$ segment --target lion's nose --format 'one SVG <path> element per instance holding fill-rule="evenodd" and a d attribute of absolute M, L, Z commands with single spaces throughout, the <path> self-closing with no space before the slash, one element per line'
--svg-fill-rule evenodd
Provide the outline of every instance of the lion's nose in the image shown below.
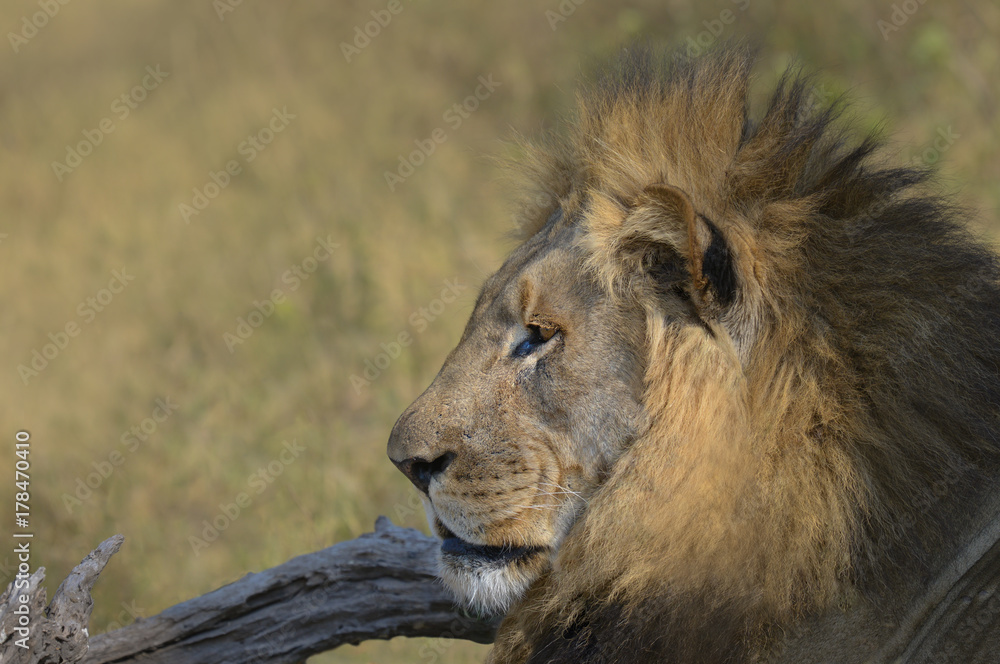
<path fill-rule="evenodd" d="M 437 475 L 444 472 L 456 455 L 452 452 L 447 452 L 430 461 L 419 457 L 415 457 L 393 462 L 408 479 L 422 492 L 428 493 L 430 482 Z"/>

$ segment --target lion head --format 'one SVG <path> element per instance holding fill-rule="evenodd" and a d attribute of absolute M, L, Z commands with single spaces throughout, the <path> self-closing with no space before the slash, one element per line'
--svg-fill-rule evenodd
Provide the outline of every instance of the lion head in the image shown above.
<path fill-rule="evenodd" d="M 645 414 L 642 405 L 643 317 L 638 310 L 606 297 L 595 279 L 581 275 L 586 254 L 579 225 L 571 222 L 571 209 L 553 213 L 546 226 L 519 248 L 485 284 L 463 337 L 428 390 L 399 419 L 389 444 L 389 456 L 422 492 L 433 530 L 443 538 L 440 575 L 470 606 L 489 614 L 503 613 L 548 568 L 558 547 L 620 455 L 643 430 Z"/>
<path fill-rule="evenodd" d="M 527 200 L 546 194 L 552 204 L 523 206 L 524 242 L 483 286 L 467 328 L 430 387 L 400 417 L 391 434 L 387 454 L 421 492 L 433 530 L 441 537 L 440 576 L 466 604 L 483 613 L 507 614 L 492 657 L 504 661 L 743 661 L 770 648 L 779 627 L 842 602 L 888 598 L 903 572 L 930 571 L 946 556 L 948 538 L 966 523 L 955 515 L 974 512 L 985 482 L 996 476 L 1000 414 L 1000 293 L 995 256 L 967 236 L 949 206 L 921 189 L 927 173 L 881 165 L 872 138 L 852 145 L 836 127 L 836 109 L 815 108 L 807 78 L 787 73 L 759 119 L 747 110 L 753 57 L 742 48 L 725 48 L 703 59 L 662 58 L 633 50 L 598 84 L 582 95 L 577 121 L 564 135 L 527 148 Z M 948 477 L 946 496 L 935 486 Z"/>

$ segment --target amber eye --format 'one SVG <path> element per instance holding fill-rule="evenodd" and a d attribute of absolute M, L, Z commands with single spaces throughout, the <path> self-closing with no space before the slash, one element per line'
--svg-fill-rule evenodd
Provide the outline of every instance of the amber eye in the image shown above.
<path fill-rule="evenodd" d="M 532 324 L 526 326 L 529 336 L 517 345 L 512 354 L 515 357 L 524 357 L 530 354 L 550 340 L 559 331 L 555 327 L 546 325 Z"/>

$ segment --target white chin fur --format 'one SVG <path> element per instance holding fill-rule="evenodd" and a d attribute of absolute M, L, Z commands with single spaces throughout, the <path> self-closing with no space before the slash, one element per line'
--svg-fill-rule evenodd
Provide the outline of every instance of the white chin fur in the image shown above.
<path fill-rule="evenodd" d="M 522 573 L 518 573 L 512 565 L 479 564 L 439 553 L 439 575 L 446 585 L 469 610 L 482 616 L 497 616 L 504 615 L 512 605 L 522 598 L 534 579 Z"/>
<path fill-rule="evenodd" d="M 484 617 L 504 615 L 517 602 L 522 598 L 532 583 L 538 578 L 536 565 L 508 564 L 446 554 L 438 550 L 438 575 L 455 596 L 458 602 L 464 605 L 469 611 Z M 426 495 L 421 494 L 431 533 L 438 533 L 435 526 L 436 514 L 433 504 Z"/>

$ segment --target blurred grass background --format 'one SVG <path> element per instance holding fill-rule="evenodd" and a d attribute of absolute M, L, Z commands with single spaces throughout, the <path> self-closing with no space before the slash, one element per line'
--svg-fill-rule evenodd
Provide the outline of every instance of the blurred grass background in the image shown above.
<path fill-rule="evenodd" d="M 0 466 L 13 467 L 13 433 L 23 427 L 32 434 L 32 525 L 36 535 L 33 564 L 46 566 L 50 592 L 80 559 L 106 537 L 121 532 L 127 541 L 97 583 L 91 633 L 132 621 L 122 602 L 145 616 L 292 557 L 370 531 L 378 513 L 423 529 L 423 516 L 405 508 L 412 490 L 383 454 L 394 419 L 431 380 L 464 324 L 479 284 L 511 247 L 509 193 L 489 158 L 515 130 L 530 135 L 549 129 L 571 109 L 575 80 L 592 65 L 634 38 L 679 45 L 748 36 L 764 46 L 759 71 L 762 89 L 794 58 L 822 72 L 819 102 L 848 91 L 861 129 L 886 124 L 899 159 L 933 162 L 959 201 L 979 211 L 974 226 L 993 239 L 1000 230 L 998 124 L 1000 6 L 993 2 L 768 2 L 763 0 L 509 3 L 402 2 L 400 12 L 348 62 L 342 49 L 388 2 L 145 1 L 67 4 L 26 42 L 8 46 L 0 59 L 0 206 L 0 271 L 4 286 L 0 412 L 7 438 Z M 312 662 L 481 661 L 486 648 L 458 642 L 440 654 L 417 640 L 344 647 Z M 392 192 L 383 175 L 439 127 L 448 139 Z M 242 170 L 189 224 L 178 211 L 232 159 Z M 115 129 L 60 182 L 51 166 L 109 117 Z M 38 375 L 23 381 L 18 369 L 71 321 L 81 329 Z M 208 547 L 195 552 L 191 540 L 243 491 L 253 501 Z M 277 288 L 286 298 L 245 342 L 229 349 L 224 338 Z M 415 338 L 370 385 L 354 390 L 351 381 L 403 330 Z M 296 117 L 249 164 L 239 145 L 285 108 Z M 501 86 L 457 127 L 442 115 L 490 74 Z M 123 119 L 112 105 L 158 65 L 168 76 Z M 9 0 L 0 7 L 0 27 L 16 34 L 40 8 L 36 1 Z M 135 279 L 91 320 L 87 304 L 123 266 Z M 285 271 L 308 267 L 317 236 L 340 246 L 294 289 Z M 117 450 L 123 460 L 79 505 L 66 499 Z M 427 316 L 447 279 L 466 286 L 457 301 Z M 259 493 L 249 478 L 269 464 L 282 472 Z M 150 431 L 157 399 L 169 399 L 178 408 Z M 288 465 L 275 464 L 286 440 L 306 449 Z M 148 437 L 131 452 L 120 440 L 132 427 Z M 0 494 L 4 524 L 14 505 L 9 483 Z M 0 553 L 3 585 L 12 578 L 11 554 Z"/>

